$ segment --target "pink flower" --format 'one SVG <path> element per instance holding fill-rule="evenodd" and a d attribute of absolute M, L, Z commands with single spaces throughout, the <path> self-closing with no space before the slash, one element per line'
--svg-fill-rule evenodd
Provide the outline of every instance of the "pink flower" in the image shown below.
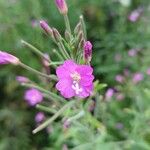
<path fill-rule="evenodd" d="M 116 96 L 116 98 L 118 101 L 122 101 L 125 97 L 126 96 L 122 93 L 117 93 Z"/>
<path fill-rule="evenodd" d="M 24 98 L 28 103 L 28 104 L 32 106 L 36 105 L 36 104 L 41 102 L 43 100 L 43 96 L 41 92 L 39 90 L 32 88 L 28 90 L 25 92 Z"/>
<path fill-rule="evenodd" d="M 132 49 L 128 51 L 128 55 L 131 57 L 133 57 L 137 55 L 137 50 L 136 49 Z"/>
<path fill-rule="evenodd" d="M 37 123 L 38 123 L 42 122 L 45 118 L 45 116 L 43 112 L 38 112 L 35 117 L 36 124 Z"/>
<path fill-rule="evenodd" d="M 75 61 L 71 60 L 66 60 L 63 65 L 59 66 L 56 70 L 57 78 L 58 76 L 59 81 L 56 85 L 57 90 L 59 90 L 62 96 L 63 96 L 66 98 L 70 98 L 74 96 L 77 96 L 83 98 L 90 96 L 92 91 L 93 91 L 93 84 L 94 76 L 92 75 L 93 71 L 92 67 L 87 65 L 79 65 L 73 62 Z"/>
<path fill-rule="evenodd" d="M 139 18 L 140 17 L 143 10 L 144 9 L 139 8 L 135 10 L 131 12 L 131 13 L 128 17 L 129 21 L 134 22 L 136 22 Z"/>
<path fill-rule="evenodd" d="M 18 58 L 6 52 L 4 52 L 0 51 L 0 64 L 11 64 L 18 65 L 20 61 L 19 60 Z"/>
<path fill-rule="evenodd" d="M 148 68 L 147 71 L 147 75 L 150 75 L 150 68 Z"/>
<path fill-rule="evenodd" d="M 56 5 L 58 8 L 60 12 L 60 13 L 64 15 L 68 13 L 68 8 L 65 0 L 55 0 Z"/>
<path fill-rule="evenodd" d="M 23 76 L 17 76 L 16 79 L 19 83 L 25 83 L 29 82 L 29 79 Z"/>
<path fill-rule="evenodd" d="M 92 57 L 92 47 L 93 47 L 90 41 L 86 41 L 84 44 L 84 56 L 85 62 L 90 62 Z"/>
<path fill-rule="evenodd" d="M 132 80 L 134 84 L 136 84 L 143 80 L 144 78 L 143 74 L 141 73 L 135 73 L 133 76 Z"/>
<path fill-rule="evenodd" d="M 115 78 L 116 81 L 120 83 L 123 83 L 125 79 L 124 80 L 124 76 L 120 75 L 117 75 Z"/>
<path fill-rule="evenodd" d="M 105 96 L 106 100 L 110 100 L 110 97 L 111 99 L 114 94 L 114 90 L 111 88 L 110 88 L 106 91 Z"/>

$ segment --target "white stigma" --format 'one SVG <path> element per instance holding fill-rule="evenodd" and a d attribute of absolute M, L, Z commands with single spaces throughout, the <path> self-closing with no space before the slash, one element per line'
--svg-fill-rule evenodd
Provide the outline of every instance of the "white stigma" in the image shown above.
<path fill-rule="evenodd" d="M 73 81 L 72 89 L 74 90 L 77 95 L 81 92 L 82 92 L 82 88 L 79 87 L 79 83 L 75 81 Z"/>

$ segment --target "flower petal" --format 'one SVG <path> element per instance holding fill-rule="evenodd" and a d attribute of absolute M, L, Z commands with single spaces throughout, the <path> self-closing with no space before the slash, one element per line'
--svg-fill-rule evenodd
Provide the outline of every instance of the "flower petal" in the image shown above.
<path fill-rule="evenodd" d="M 56 85 L 57 91 L 58 89 L 61 93 L 61 95 L 62 95 L 66 98 L 70 98 L 74 96 L 75 94 L 74 90 L 72 88 L 72 84 L 71 80 L 61 79 Z"/>
<path fill-rule="evenodd" d="M 65 78 L 70 78 L 71 73 L 75 72 L 75 70 L 77 66 L 72 60 L 69 60 L 65 61 L 63 65 L 59 66 L 56 70 L 57 77 L 60 79 Z"/>
<path fill-rule="evenodd" d="M 93 72 L 93 68 L 91 66 L 83 65 L 79 65 L 76 69 L 76 70 L 81 76 L 86 75 L 91 75 Z"/>
<path fill-rule="evenodd" d="M 86 76 L 82 76 L 80 81 L 80 85 L 83 86 L 87 86 L 91 85 L 94 79 L 94 76 L 92 75 L 84 75 Z"/>

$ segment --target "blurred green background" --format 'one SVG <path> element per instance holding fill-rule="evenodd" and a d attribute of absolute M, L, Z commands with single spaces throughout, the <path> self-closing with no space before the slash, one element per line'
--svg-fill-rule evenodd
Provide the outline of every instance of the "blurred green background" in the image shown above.
<path fill-rule="evenodd" d="M 100 94 L 103 98 L 100 102 L 97 113 L 97 119 L 102 122 L 106 130 L 104 138 L 97 142 L 101 137 L 88 128 L 78 127 L 75 126 L 69 129 L 69 135 L 65 136 L 65 134 L 62 130 L 62 126 L 56 122 L 50 129 L 51 131 L 44 130 L 36 135 L 32 135 L 32 130 L 36 125 L 34 119 L 37 109 L 27 106 L 23 98 L 24 90 L 19 86 L 15 80 L 15 75 L 24 75 L 34 80 L 34 75 L 23 70 L 18 67 L 10 66 L 0 66 L 0 150 L 66 150 L 64 146 L 68 145 L 69 149 L 80 150 L 108 150 L 112 149 L 117 150 L 150 150 L 150 76 L 147 71 L 150 66 L 150 5 L 150 0 L 95 0 L 68 0 L 70 22 L 73 29 L 77 23 L 80 14 L 84 15 L 87 27 L 88 39 L 94 44 L 93 53 L 93 57 L 92 64 L 94 68 L 94 74 L 99 81 L 108 85 Z M 52 50 L 55 46 L 52 42 L 41 30 L 39 24 L 39 20 L 43 19 L 48 21 L 49 25 L 57 28 L 63 35 L 64 31 L 64 22 L 55 5 L 54 0 L 0 0 L 0 50 L 6 51 L 10 52 L 18 57 L 25 63 L 35 68 L 40 70 L 39 59 L 36 55 L 21 45 L 21 39 L 28 41 L 44 52 L 48 52 L 55 61 Z M 141 73 L 143 77 L 142 80 L 135 84 L 133 80 L 135 73 Z M 133 22 L 128 18 L 136 10 L 139 14 L 138 19 Z M 107 100 L 106 93 L 111 87 L 116 93 Z M 117 75 L 123 76 L 125 82 L 116 81 Z M 118 98 L 119 93 L 121 96 Z"/>

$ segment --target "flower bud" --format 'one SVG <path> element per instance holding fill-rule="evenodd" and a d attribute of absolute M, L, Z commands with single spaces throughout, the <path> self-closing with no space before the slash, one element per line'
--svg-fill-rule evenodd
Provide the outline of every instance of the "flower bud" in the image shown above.
<path fill-rule="evenodd" d="M 22 84 L 23 83 L 28 83 L 29 81 L 30 80 L 26 77 L 22 76 L 17 76 L 16 79 L 18 82 Z"/>
<path fill-rule="evenodd" d="M 61 40 L 62 38 L 59 32 L 56 28 L 53 28 L 52 32 L 53 30 L 53 35 L 55 39 L 57 42 Z"/>
<path fill-rule="evenodd" d="M 40 21 L 40 25 L 43 30 L 48 34 L 52 36 L 53 33 L 52 30 L 46 22 L 47 21 Z"/>
<path fill-rule="evenodd" d="M 4 52 L 0 51 L 0 64 L 9 64 L 18 65 L 20 62 L 20 60 L 16 57 L 6 52 Z"/>
<path fill-rule="evenodd" d="M 66 15 L 68 12 L 68 7 L 65 0 L 55 0 L 56 5 L 59 10 L 61 14 Z"/>
<path fill-rule="evenodd" d="M 92 47 L 93 47 L 90 41 L 87 41 L 85 42 L 83 48 L 84 46 L 84 56 L 85 62 L 90 62 L 92 58 Z"/>
<path fill-rule="evenodd" d="M 48 54 L 46 53 L 45 52 L 44 57 L 42 60 L 43 64 L 45 67 L 49 67 L 50 58 Z M 49 60 L 49 61 L 48 62 L 48 60 Z"/>

